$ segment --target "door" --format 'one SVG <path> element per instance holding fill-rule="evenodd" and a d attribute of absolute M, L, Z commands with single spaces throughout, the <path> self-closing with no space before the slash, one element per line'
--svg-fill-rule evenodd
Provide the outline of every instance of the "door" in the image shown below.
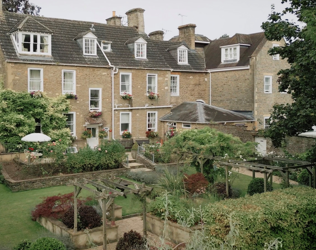
<path fill-rule="evenodd" d="M 256 143 L 258 143 L 256 147 L 259 154 L 262 154 L 260 155 L 265 156 L 267 152 L 266 148 L 267 146 L 266 139 L 262 137 L 256 137 L 255 140 Z"/>
<path fill-rule="evenodd" d="M 91 132 L 91 138 L 87 138 L 87 142 L 90 148 L 95 149 L 98 145 L 99 144 L 98 139 L 98 126 L 87 126 L 87 130 L 90 130 Z"/>

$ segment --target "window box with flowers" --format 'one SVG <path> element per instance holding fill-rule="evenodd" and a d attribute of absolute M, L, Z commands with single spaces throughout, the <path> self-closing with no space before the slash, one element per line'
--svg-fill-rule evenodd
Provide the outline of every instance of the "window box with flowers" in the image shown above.
<path fill-rule="evenodd" d="M 158 137 L 158 133 L 154 131 L 146 131 L 146 136 L 147 138 L 152 139 Z"/>
<path fill-rule="evenodd" d="M 92 118 L 97 118 L 101 116 L 102 114 L 102 112 L 94 111 L 90 111 L 89 116 Z"/>
<path fill-rule="evenodd" d="M 77 100 L 78 98 L 78 96 L 72 93 L 66 93 L 65 95 L 66 99 L 73 99 Z"/>
<path fill-rule="evenodd" d="M 125 100 L 132 100 L 132 95 L 124 92 L 121 96 L 122 99 Z"/>
<path fill-rule="evenodd" d="M 87 129 L 83 131 L 81 137 L 83 139 L 91 138 L 92 134 L 91 135 L 91 130 L 87 130 Z"/>
<path fill-rule="evenodd" d="M 159 98 L 159 94 L 158 93 L 150 92 L 148 94 L 148 98 L 152 100 L 158 99 Z"/>
<path fill-rule="evenodd" d="M 131 138 L 132 136 L 132 135 L 129 131 L 125 130 L 124 132 L 123 130 L 122 137 L 123 138 Z"/>
<path fill-rule="evenodd" d="M 99 135 L 98 135 L 100 139 L 102 139 L 108 136 L 107 130 L 106 132 L 105 129 L 103 129 L 99 131 Z"/>
<path fill-rule="evenodd" d="M 43 95 L 44 94 L 40 91 L 34 91 L 30 92 L 31 97 L 36 98 L 41 98 Z"/>

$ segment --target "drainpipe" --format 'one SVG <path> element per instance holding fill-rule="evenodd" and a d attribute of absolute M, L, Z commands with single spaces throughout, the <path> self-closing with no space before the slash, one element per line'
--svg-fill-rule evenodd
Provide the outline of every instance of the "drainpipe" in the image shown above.
<path fill-rule="evenodd" d="M 114 124 L 114 75 L 118 73 L 118 68 L 111 64 L 111 63 L 102 49 L 99 43 L 96 41 L 97 44 L 101 51 L 108 63 L 111 68 L 112 68 L 111 73 L 111 89 L 112 87 L 111 96 L 112 110 L 111 114 L 112 124 L 112 140 L 114 140 L 115 129 Z"/>

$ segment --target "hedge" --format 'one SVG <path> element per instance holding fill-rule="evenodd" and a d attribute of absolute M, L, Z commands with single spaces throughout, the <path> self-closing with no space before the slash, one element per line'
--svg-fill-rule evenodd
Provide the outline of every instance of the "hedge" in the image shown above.
<path fill-rule="evenodd" d="M 239 232 L 235 243 L 236 249 L 263 249 L 264 245 L 277 238 L 282 238 L 283 249 L 292 250 L 316 249 L 316 244 L 313 242 L 316 237 L 316 190 L 308 187 L 299 186 L 297 187 L 289 188 L 245 197 L 240 199 L 226 200 L 211 204 L 208 210 L 210 219 L 206 228 L 206 233 L 212 235 L 209 240 L 220 240 L 224 241 L 230 229 L 229 216 L 231 216 L 234 226 Z"/>

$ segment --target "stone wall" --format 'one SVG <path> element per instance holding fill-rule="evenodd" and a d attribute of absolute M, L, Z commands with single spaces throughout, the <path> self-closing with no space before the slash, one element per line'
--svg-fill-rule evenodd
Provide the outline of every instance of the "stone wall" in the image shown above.
<path fill-rule="evenodd" d="M 130 170 L 125 168 L 121 168 L 119 169 L 115 169 L 99 171 L 82 173 L 75 174 L 71 174 L 55 176 L 32 179 L 16 181 L 10 178 L 10 177 L 3 169 L 2 172 L 5 178 L 5 183 L 13 192 L 29 190 L 50 187 L 57 186 L 61 186 L 68 185 L 70 181 L 77 179 L 83 179 L 81 178 L 92 179 L 107 178 L 115 176 L 120 176 L 126 174 Z"/>
<path fill-rule="evenodd" d="M 254 142 L 255 140 L 256 131 L 251 130 L 247 130 L 247 127 L 243 126 L 228 125 L 218 124 L 210 124 L 212 125 L 208 125 L 212 128 L 220 131 L 227 134 L 230 134 L 239 138 L 240 138 L 242 142 L 245 142 L 250 141 Z"/>

